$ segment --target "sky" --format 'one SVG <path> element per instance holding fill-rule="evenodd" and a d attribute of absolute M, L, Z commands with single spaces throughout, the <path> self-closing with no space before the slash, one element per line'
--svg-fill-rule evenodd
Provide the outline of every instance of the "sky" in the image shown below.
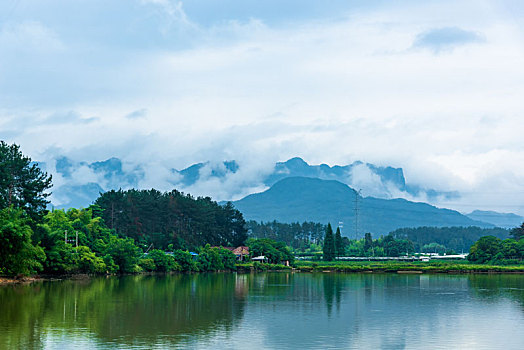
<path fill-rule="evenodd" d="M 298 156 L 313 164 L 348 164 L 358 160 L 384 166 L 403 167 L 407 182 L 444 191 L 460 191 L 462 198 L 433 204 L 467 212 L 476 209 L 524 213 L 524 8 L 524 2 L 516 1 L 365 1 L 187 0 L 70 0 L 5 0 L 0 3 L 0 140 L 21 145 L 23 151 L 34 159 L 51 164 L 58 155 L 90 162 L 117 156 L 129 165 L 140 164 L 148 170 L 146 186 L 164 188 L 163 177 L 171 167 L 180 169 L 197 162 L 235 160 L 253 176 L 269 171 L 275 162 Z M 228 197 L 218 184 L 207 184 L 195 192 L 206 191 L 218 200 Z"/>

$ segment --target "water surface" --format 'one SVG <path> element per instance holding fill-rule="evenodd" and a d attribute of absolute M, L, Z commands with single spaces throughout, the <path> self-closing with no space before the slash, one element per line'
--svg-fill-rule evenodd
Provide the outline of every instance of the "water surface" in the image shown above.
<path fill-rule="evenodd" d="M 223 349 L 347 348 L 352 349 L 372 348 L 377 349 L 455 348 L 466 349 L 524 349 L 524 275 L 442 275 L 261 273 L 257 274 L 213 274 L 109 277 L 80 281 L 69 280 L 0 287 L 0 349 L 130 349 L 172 348 Z"/>

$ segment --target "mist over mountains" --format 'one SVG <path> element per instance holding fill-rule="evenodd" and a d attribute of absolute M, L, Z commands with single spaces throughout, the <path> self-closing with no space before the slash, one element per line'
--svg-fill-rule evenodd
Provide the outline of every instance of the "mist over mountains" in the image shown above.
<path fill-rule="evenodd" d="M 241 199 L 246 195 L 267 189 L 281 179 L 298 176 L 317 178 L 327 180 L 336 180 L 357 189 L 361 189 L 365 195 L 380 198 L 413 197 L 424 199 L 434 199 L 439 196 L 446 198 L 454 198 L 460 195 L 456 192 L 445 192 L 427 189 L 406 182 L 402 168 L 384 167 L 358 161 L 344 166 L 310 165 L 301 158 L 296 157 L 284 162 L 277 162 L 271 170 L 247 171 L 235 161 L 197 163 L 181 170 L 172 168 L 167 170 L 145 168 L 141 166 L 127 164 L 116 158 L 91 163 L 83 162 L 75 162 L 65 157 L 58 157 L 52 165 L 40 163 L 42 167 L 53 174 L 55 185 L 53 189 L 52 204 L 58 207 L 86 207 L 97 197 L 99 192 L 121 188 L 160 188 L 166 190 L 173 187 L 197 195 L 209 196 L 218 201 Z M 155 173 L 159 178 L 155 184 Z"/>
<path fill-rule="evenodd" d="M 368 209 L 363 209 L 363 214 L 375 206 L 381 207 L 390 206 L 390 210 L 404 210 L 411 205 L 406 199 L 418 202 L 432 201 L 439 198 L 450 199 L 461 197 L 458 192 L 445 192 L 426 188 L 407 182 L 402 168 L 375 165 L 358 161 L 342 166 L 330 166 L 326 164 L 312 165 L 297 157 L 281 162 L 276 163 L 272 169 L 256 169 L 244 167 L 235 161 L 197 163 L 181 170 L 161 166 L 157 168 L 126 163 L 117 158 L 94 162 L 76 162 L 66 157 L 58 157 L 52 162 L 38 164 L 53 175 L 54 186 L 52 190 L 51 203 L 55 208 L 85 207 L 89 205 L 98 197 L 99 193 L 114 189 L 123 189 L 136 188 L 140 189 L 155 188 L 162 190 L 176 189 L 197 196 L 209 196 L 218 201 L 232 200 L 244 210 L 248 219 L 278 220 L 289 221 L 292 217 L 281 217 L 283 212 L 252 213 L 246 203 L 250 203 L 251 197 L 244 197 L 271 189 L 271 193 L 278 191 L 271 187 L 285 179 L 299 177 L 335 181 L 351 190 L 344 195 L 344 201 L 353 201 L 355 196 L 349 192 L 359 190 Z M 462 217 L 455 224 L 472 225 L 482 222 L 505 227 L 515 227 L 522 219 L 519 215 L 477 211 Z M 331 213 L 350 226 L 352 221 L 347 215 L 348 202 L 340 207 L 330 209 Z M 398 223 L 375 228 L 380 231 L 391 228 L 404 227 L 399 225 L 404 224 L 410 226 L 429 223 L 413 218 L 407 221 L 401 219 Z M 294 220 L 316 220 L 323 222 L 329 218 L 306 210 L 308 217 L 297 216 Z M 313 186 L 309 189 L 314 194 L 323 183 L 309 181 L 303 186 Z M 447 220 L 435 222 L 436 227 L 456 222 Z M 281 183 L 276 189 L 286 192 Z M 346 214 L 337 215 L 337 210 L 344 210 Z M 333 185 L 326 190 L 336 190 Z M 388 199 L 394 200 L 390 202 L 380 201 Z M 397 203 L 392 207 L 387 203 Z M 417 210 L 422 208 L 419 202 Z M 363 219 L 363 226 L 367 219 Z"/>

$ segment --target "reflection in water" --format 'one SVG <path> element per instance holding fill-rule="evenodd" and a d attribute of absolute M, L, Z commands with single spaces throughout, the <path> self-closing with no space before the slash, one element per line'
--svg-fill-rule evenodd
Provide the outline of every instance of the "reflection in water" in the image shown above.
<path fill-rule="evenodd" d="M 101 278 L 85 281 L 44 282 L 31 285 L 0 287 L 0 349 L 39 348 L 194 348 L 379 348 L 391 349 L 414 348 L 524 348 L 524 293 L 524 275 L 428 275 L 305 273 L 260 273 L 256 274 L 214 274 L 155 276 L 136 276 Z"/>
<path fill-rule="evenodd" d="M 4 336 L 0 338 L 0 348 L 29 348 L 42 347 L 51 336 L 53 343 L 61 338 L 77 334 L 81 337 L 93 338 L 97 344 L 106 344 L 117 343 L 123 345 L 148 347 L 158 343 L 175 344 L 189 335 L 196 334 L 203 336 L 208 332 L 216 331 L 229 332 L 241 318 L 243 313 L 245 292 L 242 288 L 242 282 L 236 284 L 236 276 L 232 274 L 203 274 L 199 275 L 147 276 L 129 276 L 118 278 L 101 278 L 85 281 L 46 282 L 32 285 L 20 286 L 12 286 L 0 288 L 0 331 Z"/>

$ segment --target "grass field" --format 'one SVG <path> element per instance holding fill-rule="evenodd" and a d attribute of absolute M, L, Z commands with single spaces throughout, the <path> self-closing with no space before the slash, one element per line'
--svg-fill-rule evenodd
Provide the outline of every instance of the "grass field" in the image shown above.
<path fill-rule="evenodd" d="M 323 262 L 303 261 L 295 262 L 294 267 L 297 271 L 308 272 L 385 272 L 438 273 L 524 273 L 524 264 L 518 265 L 495 265 L 473 264 L 463 260 L 456 261 L 412 262 L 385 261 L 381 262 L 373 261 L 343 261 Z M 287 270 L 291 268 L 281 265 L 259 264 L 255 266 L 251 263 L 244 264 L 236 265 L 242 270 L 247 270 L 254 266 L 256 270 Z"/>

